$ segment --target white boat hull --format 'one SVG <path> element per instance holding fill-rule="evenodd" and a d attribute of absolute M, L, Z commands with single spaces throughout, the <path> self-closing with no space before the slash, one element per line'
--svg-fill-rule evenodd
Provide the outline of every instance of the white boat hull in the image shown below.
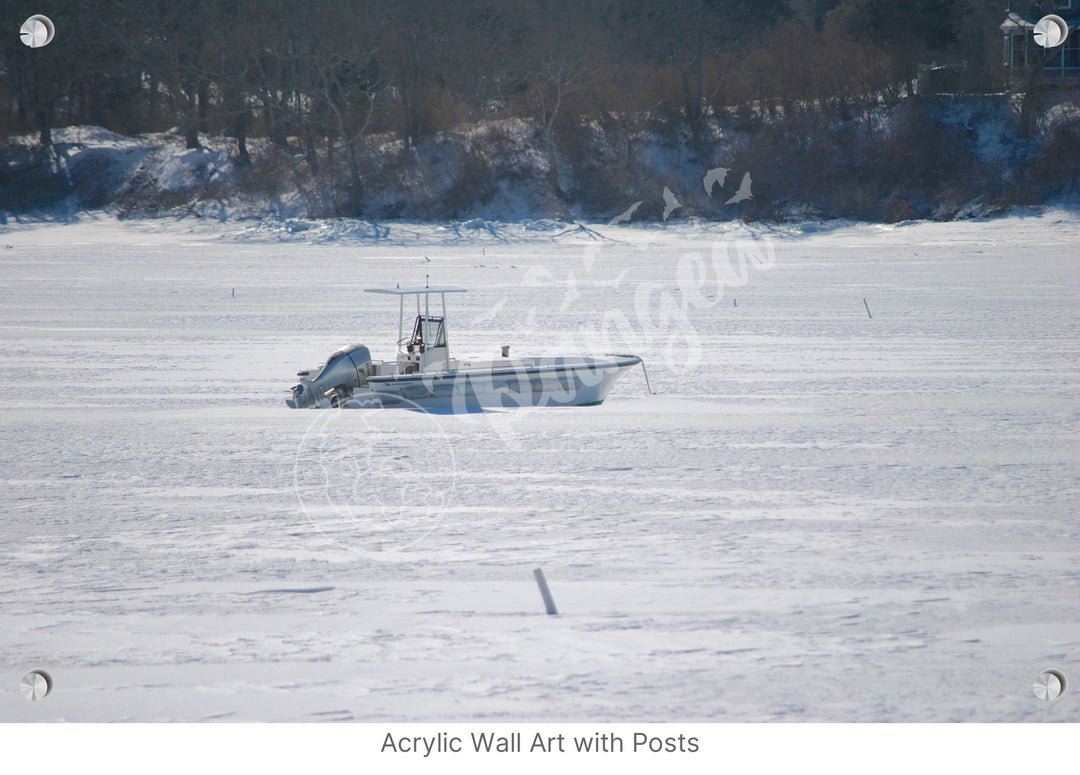
<path fill-rule="evenodd" d="M 639 357 L 628 355 L 605 359 L 586 357 L 552 357 L 508 360 L 469 365 L 443 372 L 371 377 L 367 384 L 373 400 L 383 406 L 414 406 L 461 411 L 469 411 L 485 407 L 553 406 L 586 406 L 599 404 L 605 399 L 620 375 L 626 370 L 641 363 Z M 356 390 L 353 398 L 363 401 L 364 390 Z"/>

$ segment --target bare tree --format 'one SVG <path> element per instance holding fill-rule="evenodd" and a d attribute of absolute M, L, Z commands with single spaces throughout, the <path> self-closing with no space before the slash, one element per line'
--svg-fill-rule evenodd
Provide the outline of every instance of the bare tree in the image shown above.
<path fill-rule="evenodd" d="M 7 71 L 11 90 L 16 101 L 19 124 L 24 127 L 32 125 L 38 133 L 39 146 L 44 149 L 50 148 L 58 108 L 62 102 L 67 102 L 71 114 L 86 66 L 93 60 L 92 41 L 82 34 L 94 28 L 96 4 L 88 0 L 73 0 L 64 6 L 64 13 L 51 44 L 38 48 L 30 48 L 22 44 L 12 25 L 0 39 L 0 54 Z M 0 17 L 8 24 L 23 20 L 39 10 L 36 4 L 24 2 L 5 2 L 0 7 Z"/>
<path fill-rule="evenodd" d="M 219 0 L 188 0 L 180 4 L 166 0 L 113 0 L 118 16 L 110 39 L 138 60 L 167 93 L 184 136 L 186 148 L 199 148 L 199 129 L 205 129 L 209 112 L 211 69 L 209 59 L 211 52 L 210 32 L 221 9 Z"/>
<path fill-rule="evenodd" d="M 370 19 L 378 21 L 383 42 L 380 58 L 387 71 L 388 85 L 398 97 L 402 114 L 402 137 L 407 147 L 414 145 L 427 130 L 423 120 L 423 102 L 426 90 L 438 78 L 441 60 L 448 47 L 452 47 L 454 43 L 447 34 L 447 28 L 457 11 L 455 4 L 431 0 L 411 0 L 373 7 Z"/>
<path fill-rule="evenodd" d="M 677 98 L 681 103 L 683 118 L 696 147 L 702 146 L 705 139 L 705 122 L 719 82 L 708 71 L 710 63 L 719 53 L 767 44 L 767 38 L 758 36 L 784 11 L 784 0 L 647 0 L 643 2 L 625 0 L 619 17 L 626 28 L 625 39 L 639 57 L 644 56 L 661 68 L 671 68 L 676 73 L 681 88 Z"/>
<path fill-rule="evenodd" d="M 440 54 L 440 81 L 477 115 L 483 116 L 508 108 L 511 95 L 519 94 L 524 84 L 524 63 L 521 56 L 528 39 L 528 24 L 522 16 L 520 4 L 477 0 L 459 0 L 455 5 L 455 13 L 445 18 L 444 33 L 453 44 L 445 47 Z"/>
<path fill-rule="evenodd" d="M 249 88 L 253 99 L 260 108 L 269 137 L 277 146 L 286 147 L 290 136 L 298 137 L 303 145 L 307 163 L 313 174 L 319 174 L 320 168 L 312 121 L 313 94 L 320 90 L 315 66 L 318 53 L 323 48 L 321 37 L 326 23 L 338 24 L 335 14 L 325 15 L 329 2 L 294 0 L 268 0 L 268 2 L 254 2 L 251 37 L 255 43 L 251 52 Z M 312 25 L 310 19 L 319 19 L 324 24 Z"/>
<path fill-rule="evenodd" d="M 559 173 L 559 157 L 557 143 L 558 125 L 566 116 L 569 99 L 595 84 L 602 65 L 602 47 L 597 45 L 600 29 L 595 4 L 582 4 L 569 0 L 540 0 L 523 9 L 522 18 L 526 20 L 525 35 L 521 56 L 524 73 L 520 80 L 524 88 L 520 95 L 538 126 L 548 162 L 552 190 L 559 199 L 565 197 Z"/>
<path fill-rule="evenodd" d="M 870 0 L 843 0 L 828 14 L 826 24 L 840 26 L 848 38 L 854 40 L 873 41 L 898 67 L 898 75 L 906 85 L 908 96 L 915 96 L 915 84 L 919 63 L 927 58 L 930 52 L 942 50 L 957 40 L 953 23 L 953 10 L 957 0 L 897 0 L 887 3 Z"/>
<path fill-rule="evenodd" d="M 311 96 L 322 108 L 321 112 L 328 119 L 322 123 L 324 129 L 340 137 L 346 153 L 349 169 L 349 187 L 353 203 L 362 200 L 363 191 L 357 147 L 358 141 L 370 128 L 381 85 L 381 75 L 373 51 L 366 47 L 359 36 L 350 36 L 350 46 L 333 49 L 334 53 L 318 53 L 313 64 L 319 90 Z"/>

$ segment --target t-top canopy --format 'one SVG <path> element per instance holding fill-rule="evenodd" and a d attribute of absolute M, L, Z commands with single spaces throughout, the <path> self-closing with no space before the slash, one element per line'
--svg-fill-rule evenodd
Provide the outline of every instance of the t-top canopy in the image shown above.
<path fill-rule="evenodd" d="M 365 289 L 366 292 L 397 295 L 401 296 L 408 295 L 427 294 L 446 293 L 465 292 L 469 289 L 457 287 L 437 287 L 411 288 L 395 288 L 391 289 L 381 288 L 371 288 Z"/>

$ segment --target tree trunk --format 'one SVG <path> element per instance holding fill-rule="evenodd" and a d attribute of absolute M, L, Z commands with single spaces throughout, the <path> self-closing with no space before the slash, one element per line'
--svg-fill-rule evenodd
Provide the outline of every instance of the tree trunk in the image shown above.
<path fill-rule="evenodd" d="M 272 102 L 268 104 L 265 114 L 266 120 L 269 125 L 269 133 L 273 144 L 279 148 L 288 149 L 288 134 L 285 119 L 285 106 L 283 100 L 278 100 L 276 104 Z"/>
<path fill-rule="evenodd" d="M 149 119 L 148 123 L 152 130 L 156 131 L 159 127 L 160 109 L 161 100 L 158 81 L 153 75 L 150 75 L 148 84 L 149 92 L 149 100 L 148 105 Z"/>
<path fill-rule="evenodd" d="M 313 134 L 310 124 L 305 122 L 301 128 L 301 132 L 306 154 L 306 160 L 313 174 L 318 176 L 319 170 L 319 162 Z"/>
<path fill-rule="evenodd" d="M 51 126 L 53 109 L 51 103 L 41 108 L 37 111 L 37 115 L 39 130 L 39 144 L 42 149 L 49 149 L 52 145 Z"/>
<path fill-rule="evenodd" d="M 684 108 L 687 125 L 691 133 L 691 144 L 697 150 L 702 150 L 704 143 L 704 113 L 702 105 L 703 89 L 703 64 L 700 59 L 688 67 L 679 67 L 683 85 Z M 688 69 L 693 69 L 693 82 L 691 82 L 691 74 Z"/>
<path fill-rule="evenodd" d="M 358 159 L 354 144 L 351 139 L 345 137 L 344 142 L 347 153 L 350 171 L 350 200 L 359 215 L 358 209 L 363 198 L 363 186 L 360 176 Z"/>
<path fill-rule="evenodd" d="M 1041 78 L 1046 66 L 1059 49 L 1049 49 L 1035 66 L 1025 83 L 1017 134 L 1019 139 L 1028 139 L 1033 136 L 1036 110 L 1039 100 L 1040 91 L 1039 86 Z"/>
<path fill-rule="evenodd" d="M 17 126 L 24 131 L 28 124 L 28 120 L 27 99 L 26 101 L 21 94 L 16 97 L 16 106 Z"/>
<path fill-rule="evenodd" d="M 1034 117 L 1038 100 L 1038 91 L 1030 84 L 1023 96 L 1017 131 L 1017 137 L 1020 139 L 1030 139 L 1034 133 Z"/>
<path fill-rule="evenodd" d="M 414 147 L 418 139 L 419 132 L 418 109 L 417 105 L 418 97 L 414 84 L 410 84 L 401 88 L 401 95 L 404 124 L 403 136 L 406 148 Z"/>
<path fill-rule="evenodd" d="M 561 198 L 561 182 L 559 177 L 554 140 L 550 128 L 544 131 L 544 144 L 549 163 L 549 173 L 553 191 L 557 198 Z"/>
<path fill-rule="evenodd" d="M 66 112 L 66 121 L 69 125 L 75 123 L 82 123 L 76 120 L 75 107 L 85 103 L 85 99 L 79 100 L 79 84 L 72 82 L 68 88 Z M 85 97 L 85 93 L 81 96 Z"/>
<path fill-rule="evenodd" d="M 237 116 L 234 126 L 234 131 L 236 136 L 237 144 L 238 160 L 241 165 L 246 166 L 252 164 L 246 143 L 247 137 L 248 116 L 246 110 L 240 110 Z"/>
<path fill-rule="evenodd" d="M 250 164 L 250 158 L 247 146 L 249 115 L 244 93 L 234 80 L 223 85 L 223 106 L 232 119 L 232 131 L 237 143 L 237 159 L 239 164 L 243 166 Z"/>
<path fill-rule="evenodd" d="M 209 105 L 209 81 L 205 78 L 198 81 L 197 88 L 197 102 L 198 130 L 202 133 L 209 134 L 210 130 L 208 121 Z"/>
<path fill-rule="evenodd" d="M 198 121 L 196 116 L 187 116 L 185 119 L 185 147 L 190 150 L 198 149 L 202 147 L 199 140 L 199 128 Z"/>
<path fill-rule="evenodd" d="M 102 77 L 99 75 L 93 77 L 91 85 L 91 96 L 90 117 L 91 123 L 100 126 L 106 126 L 107 122 L 105 107 L 106 101 L 105 91 Z"/>

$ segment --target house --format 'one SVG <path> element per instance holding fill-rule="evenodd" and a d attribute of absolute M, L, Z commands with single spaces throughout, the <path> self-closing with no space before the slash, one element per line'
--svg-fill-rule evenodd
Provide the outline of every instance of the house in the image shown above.
<path fill-rule="evenodd" d="M 1040 77 L 1043 85 L 1066 87 L 1080 85 L 1080 0 L 1059 0 L 1055 2 L 1042 2 L 1022 4 L 1022 10 L 1007 9 L 1006 20 L 999 26 L 1004 35 L 1004 65 L 1008 71 L 1008 79 L 1011 84 L 1027 81 L 1032 76 L 1032 68 L 1045 60 L 1045 69 Z M 1033 28 L 1040 18 L 1051 13 L 1060 16 L 1068 25 L 1070 33 L 1064 44 L 1056 49 L 1048 51 L 1036 42 L 1033 35 Z"/>

